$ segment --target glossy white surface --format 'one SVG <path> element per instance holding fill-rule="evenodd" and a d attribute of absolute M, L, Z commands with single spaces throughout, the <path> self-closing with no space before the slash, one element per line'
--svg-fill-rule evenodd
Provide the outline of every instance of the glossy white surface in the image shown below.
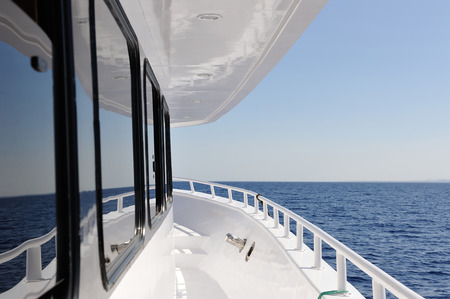
<path fill-rule="evenodd" d="M 207 254 L 202 248 L 209 239 L 209 236 L 203 236 L 196 232 L 180 224 L 174 223 L 174 229 L 173 233 L 174 247 L 172 253 L 175 257 L 175 271 L 177 279 L 176 288 L 176 298 L 227 298 L 222 286 L 211 276 L 200 268 L 198 264 L 202 263 Z"/>
<path fill-rule="evenodd" d="M 345 292 L 345 297 L 360 298 L 363 296 L 347 281 L 347 263 L 351 263 L 371 278 L 373 283 L 373 295 L 375 299 L 381 299 L 386 297 L 386 290 L 399 298 L 424 298 L 395 279 L 319 228 L 291 211 L 252 191 L 220 184 L 188 179 L 175 178 L 176 181 L 184 181 L 189 183 L 189 190 L 175 190 L 180 194 L 201 200 L 207 200 L 242 212 L 263 226 L 272 238 L 277 240 L 285 254 L 287 254 L 301 272 L 307 279 L 310 285 L 320 292 L 338 291 Z M 336 258 L 336 271 L 322 259 L 322 243 L 328 244 L 329 248 L 335 250 Z M 305 229 L 313 234 L 314 246 L 312 251 L 303 241 Z M 228 190 L 228 196 L 224 198 L 216 195 L 216 188 Z M 243 202 L 233 200 L 233 192 L 242 195 Z M 196 185 L 203 185 L 203 190 L 209 190 L 210 194 L 196 191 Z M 362 272 L 356 271 L 352 268 L 351 276 L 360 276 Z M 290 231 L 290 223 L 296 226 L 295 232 Z M 279 223 L 282 218 L 284 219 L 284 226 Z M 242 223 L 246 223 L 243 219 Z"/>
<path fill-rule="evenodd" d="M 198 240 L 184 243 L 178 250 L 190 251 L 192 254 L 185 254 L 184 260 L 177 259 L 177 266 L 188 275 L 195 271 L 199 273 L 196 278 L 186 281 L 186 292 L 188 298 L 209 298 L 205 296 L 193 296 L 202 285 L 209 285 L 211 280 L 220 286 L 221 291 L 229 298 L 317 298 L 319 293 L 289 257 L 275 237 L 259 222 L 240 209 L 221 202 L 220 198 L 214 202 L 200 196 L 177 192 L 175 196 L 174 209 L 174 221 L 200 235 L 190 237 Z M 236 247 L 224 241 L 226 233 L 231 233 L 236 236 L 247 239 L 247 243 L 241 253 Z M 250 246 L 255 241 L 255 247 L 248 262 L 244 261 Z M 204 239 L 198 239 L 201 235 Z"/>
<path fill-rule="evenodd" d="M 195 125 L 215 121 L 236 105 L 249 93 L 280 60 L 312 21 L 327 1 L 323 0 L 260 0 L 242 1 L 196 0 L 187 2 L 178 0 L 166 2 L 140 0 L 138 6 L 134 0 L 122 0 L 121 2 L 139 39 L 146 57 L 148 57 L 171 111 L 171 121 L 173 126 Z M 206 13 L 220 15 L 217 20 L 202 20 L 199 16 Z"/>
<path fill-rule="evenodd" d="M 125 275 L 122 275 L 120 283 L 118 282 L 111 294 L 111 298 L 173 298 L 175 293 L 176 278 L 175 277 L 175 263 L 174 256 L 171 254 L 173 246 L 173 240 L 171 236 L 173 225 L 173 209 L 170 210 L 158 229 L 146 232 L 146 237 L 149 241 L 142 250 L 127 267 Z"/>
<path fill-rule="evenodd" d="M 80 236 L 81 240 L 80 249 L 80 271 L 79 298 L 88 298 L 94 295 L 97 298 L 106 298 L 106 293 L 103 287 L 100 269 L 99 248 L 98 237 L 96 208 L 94 206 L 88 213 L 86 217 L 80 221 Z"/>

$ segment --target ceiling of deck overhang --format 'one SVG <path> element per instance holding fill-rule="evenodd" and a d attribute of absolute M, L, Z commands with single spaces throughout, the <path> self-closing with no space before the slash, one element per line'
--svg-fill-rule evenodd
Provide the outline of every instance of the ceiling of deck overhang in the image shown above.
<path fill-rule="evenodd" d="M 170 1 L 126 0 L 121 2 L 137 35 L 143 51 L 150 62 L 170 109 L 172 125 L 177 126 L 195 125 L 215 121 L 241 101 L 264 77 L 279 61 L 304 31 L 325 4 L 327 0 L 305 0 L 301 1 L 281 0 L 229 0 L 225 1 L 215 0 L 176 0 Z"/>

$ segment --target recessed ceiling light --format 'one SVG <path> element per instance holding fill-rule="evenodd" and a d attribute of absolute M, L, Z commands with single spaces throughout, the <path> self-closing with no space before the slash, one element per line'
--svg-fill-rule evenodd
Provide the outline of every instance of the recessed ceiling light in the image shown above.
<path fill-rule="evenodd" d="M 201 14 L 197 16 L 198 19 L 203 20 L 210 21 L 214 21 L 218 20 L 222 18 L 222 16 L 218 14 Z"/>
<path fill-rule="evenodd" d="M 198 104 L 202 102 L 202 101 L 197 99 L 193 101 L 195 102 L 193 103 Z"/>
<path fill-rule="evenodd" d="M 214 75 L 211 73 L 201 73 L 197 74 L 197 76 L 204 79 L 208 79 L 212 77 Z"/>

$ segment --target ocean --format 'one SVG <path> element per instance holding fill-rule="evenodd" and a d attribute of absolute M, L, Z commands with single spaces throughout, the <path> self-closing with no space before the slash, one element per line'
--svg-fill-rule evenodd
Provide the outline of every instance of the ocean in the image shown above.
<path fill-rule="evenodd" d="M 446 183 L 305 183 L 283 182 L 220 182 L 228 185 L 250 190 L 261 194 L 267 198 L 286 207 L 318 226 L 368 260 L 407 286 L 426 298 L 450 298 L 450 184 Z M 28 239 L 45 234 L 53 228 L 55 223 L 54 208 L 54 198 L 51 194 L 16 198 L 0 198 L 0 253 L 13 248 Z M 0 293 L 10 288 L 25 276 L 25 253 L 17 258 L 0 266 Z M 370 278 L 347 262 L 348 280 L 364 294 L 367 298 L 371 298 L 371 282 Z M 42 248 L 44 268 L 54 256 L 54 239 Z M 323 244 L 323 257 L 330 265 L 335 265 L 335 252 Z M 305 243 L 312 248 L 312 236 L 305 231 Z M 188 188 L 187 183 L 175 182 L 175 188 Z M 196 190 L 209 192 L 209 188 L 195 184 Z M 216 189 L 216 195 L 227 196 L 225 189 Z M 233 193 L 233 199 L 242 200 L 237 193 Z M 291 221 L 291 230 L 295 231 L 294 225 Z"/>

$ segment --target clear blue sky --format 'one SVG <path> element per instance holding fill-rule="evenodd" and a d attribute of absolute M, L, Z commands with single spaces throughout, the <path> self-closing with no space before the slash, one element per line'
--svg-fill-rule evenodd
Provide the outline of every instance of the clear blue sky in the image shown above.
<path fill-rule="evenodd" d="M 364 1 L 360 0 L 330 0 L 304 34 L 284 58 L 247 98 L 229 113 L 214 123 L 205 125 L 172 130 L 173 168 L 175 176 L 209 180 L 296 181 L 406 181 L 450 179 L 450 0 L 419 1 L 415 0 Z"/>

